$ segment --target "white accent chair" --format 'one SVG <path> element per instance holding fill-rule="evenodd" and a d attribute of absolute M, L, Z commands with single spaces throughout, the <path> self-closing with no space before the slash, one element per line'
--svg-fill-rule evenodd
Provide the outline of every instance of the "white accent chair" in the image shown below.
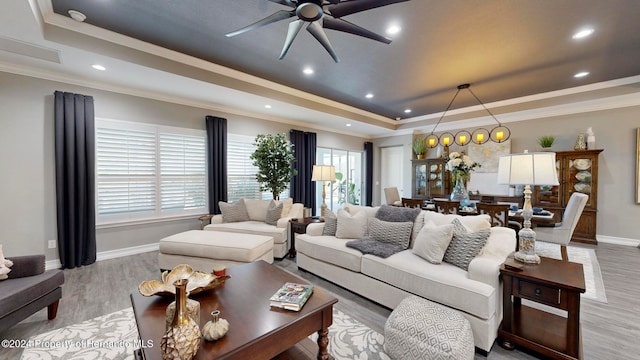
<path fill-rule="evenodd" d="M 566 261 L 568 260 L 566 247 L 568 245 L 585 206 L 588 200 L 588 195 L 582 193 L 574 192 L 571 196 L 567 204 L 561 223 L 556 223 L 554 227 L 544 228 L 546 227 L 539 227 L 535 228 L 536 240 L 539 241 L 554 243 L 561 245 L 562 260 Z"/>
<path fill-rule="evenodd" d="M 397 187 L 391 187 L 387 188 L 384 188 L 384 191 L 387 205 L 396 206 L 402 206 L 402 202 L 400 197 L 399 192 Z"/>

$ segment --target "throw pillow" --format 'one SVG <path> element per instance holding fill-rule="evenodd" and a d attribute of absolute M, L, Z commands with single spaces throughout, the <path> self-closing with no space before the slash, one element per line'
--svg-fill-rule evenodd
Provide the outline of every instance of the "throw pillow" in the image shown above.
<path fill-rule="evenodd" d="M 366 238 L 364 239 L 348 241 L 346 244 L 347 247 L 350 247 L 358 250 L 364 254 L 369 254 L 384 258 L 386 258 L 396 253 L 405 250 L 401 246 L 394 244 L 380 242 L 373 239 Z"/>
<path fill-rule="evenodd" d="M 434 264 L 440 264 L 451 241 L 453 236 L 453 224 L 436 225 L 436 224 L 430 221 L 420 231 L 416 239 L 412 249 L 413 253 Z"/>
<path fill-rule="evenodd" d="M 324 220 L 324 226 L 322 235 L 325 236 L 335 236 L 336 234 L 337 226 L 337 222 L 338 220 L 336 214 L 334 214 L 331 210 L 327 209 L 325 213 Z"/>
<path fill-rule="evenodd" d="M 373 239 L 382 242 L 401 246 L 403 250 L 408 248 L 413 224 L 412 222 L 390 222 L 381 220 L 377 218 L 372 218 L 369 222 L 369 236 Z"/>
<path fill-rule="evenodd" d="M 243 199 L 248 216 L 250 221 L 258 221 L 263 222 L 266 220 L 266 216 L 267 210 L 269 206 L 273 200 L 267 200 L 247 199 Z"/>
<path fill-rule="evenodd" d="M 274 201 L 272 200 L 269 204 L 269 205 L 266 212 L 265 221 L 266 224 L 273 225 L 275 226 L 280 218 L 282 213 L 283 203 Z"/>
<path fill-rule="evenodd" d="M 375 217 L 381 220 L 391 222 L 414 222 L 422 210 L 419 208 L 412 208 L 398 207 L 386 205 L 381 205 L 376 213 Z"/>
<path fill-rule="evenodd" d="M 477 232 L 462 234 L 456 234 L 454 229 L 454 235 L 444 255 L 443 261 L 461 268 L 466 271 L 470 262 L 478 255 L 486 243 L 490 233 L 490 229 L 483 229 Z"/>
<path fill-rule="evenodd" d="M 2 244 L 0 244 L 0 280 L 4 280 L 8 278 L 8 274 L 11 270 L 10 267 L 14 264 L 9 260 L 5 259 L 3 253 L 2 248 Z"/>
<path fill-rule="evenodd" d="M 248 221 L 250 220 L 244 201 L 244 199 L 240 199 L 237 203 L 229 203 L 221 201 L 219 202 L 219 206 L 222 213 L 223 223 L 239 222 L 244 221 Z"/>
<path fill-rule="evenodd" d="M 472 232 L 471 230 L 464 225 L 460 219 L 456 218 L 451 223 L 452 226 L 453 224 L 453 235 L 463 235 Z"/>
<path fill-rule="evenodd" d="M 292 198 L 288 198 L 281 201 L 283 204 L 282 212 L 281 217 L 288 217 L 293 205 L 293 200 Z"/>
<path fill-rule="evenodd" d="M 336 237 L 343 239 L 359 239 L 364 238 L 367 230 L 367 214 L 363 211 L 351 214 L 349 210 L 343 209 L 339 209 L 337 216 L 337 222 Z"/>

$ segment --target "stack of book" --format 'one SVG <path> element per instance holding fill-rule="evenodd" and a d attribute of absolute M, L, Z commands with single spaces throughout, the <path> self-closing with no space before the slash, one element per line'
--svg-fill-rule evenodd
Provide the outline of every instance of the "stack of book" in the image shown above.
<path fill-rule="evenodd" d="M 311 285 L 286 282 L 270 299 L 270 304 L 272 307 L 276 307 L 294 311 L 299 311 L 311 295 L 313 291 L 313 286 Z"/>

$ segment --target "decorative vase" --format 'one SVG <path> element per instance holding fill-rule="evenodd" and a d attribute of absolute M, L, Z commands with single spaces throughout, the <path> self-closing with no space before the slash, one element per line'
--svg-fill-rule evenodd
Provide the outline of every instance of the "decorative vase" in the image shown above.
<path fill-rule="evenodd" d="M 197 323 L 201 322 L 200 321 L 200 304 L 198 301 L 188 298 L 187 294 L 186 305 L 186 311 L 187 315 Z M 165 324 L 167 329 L 171 324 L 175 316 L 176 301 L 174 301 L 168 305 L 166 309 Z"/>
<path fill-rule="evenodd" d="M 470 206 L 470 200 L 469 195 L 466 189 L 462 176 L 458 176 L 456 180 L 454 187 L 450 195 L 450 201 L 459 201 L 461 206 Z"/>
<path fill-rule="evenodd" d="M 220 312 L 219 310 L 214 310 L 216 311 L 211 312 L 212 320 L 207 322 L 202 329 L 202 334 L 205 340 L 210 341 L 218 340 L 224 336 L 228 332 L 229 328 L 229 324 L 227 320 L 219 318 Z"/>
<path fill-rule="evenodd" d="M 167 329 L 161 340 L 162 360 L 169 360 L 177 359 L 181 360 L 189 360 L 193 358 L 198 350 L 200 345 L 201 336 L 198 323 L 187 315 L 187 299 L 186 288 L 188 281 L 187 279 L 181 279 L 174 282 L 176 298 L 175 302 L 176 306 L 174 316 L 170 325 Z"/>
<path fill-rule="evenodd" d="M 584 134 L 578 134 L 574 148 L 574 150 L 585 150 L 587 149 L 587 145 L 585 139 Z"/>

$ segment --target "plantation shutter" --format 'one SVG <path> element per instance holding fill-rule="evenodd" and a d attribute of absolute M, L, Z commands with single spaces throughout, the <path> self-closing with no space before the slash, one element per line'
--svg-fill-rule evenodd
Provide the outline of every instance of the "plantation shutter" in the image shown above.
<path fill-rule="evenodd" d="M 250 157 L 255 150 L 252 137 L 229 134 L 227 144 L 227 161 L 228 189 L 227 197 L 229 202 L 235 202 L 242 198 L 257 199 L 261 198 L 259 187 L 255 176 L 257 172 L 257 167 L 253 166 Z"/>

